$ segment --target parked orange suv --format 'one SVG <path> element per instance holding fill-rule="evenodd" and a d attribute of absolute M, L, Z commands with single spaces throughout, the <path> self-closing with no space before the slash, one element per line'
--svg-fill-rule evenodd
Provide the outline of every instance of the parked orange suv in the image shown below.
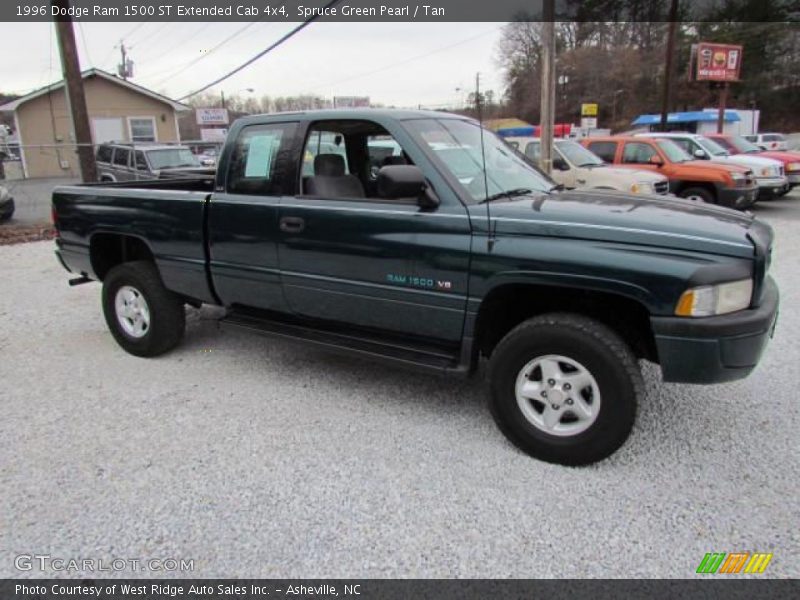
<path fill-rule="evenodd" d="M 695 160 L 679 146 L 670 140 L 623 136 L 588 137 L 580 142 L 606 162 L 625 167 L 651 170 L 666 176 L 669 180 L 671 192 L 683 198 L 717 204 L 738 209 L 748 208 L 755 203 L 758 193 L 752 171 L 742 166 L 705 160 Z"/>

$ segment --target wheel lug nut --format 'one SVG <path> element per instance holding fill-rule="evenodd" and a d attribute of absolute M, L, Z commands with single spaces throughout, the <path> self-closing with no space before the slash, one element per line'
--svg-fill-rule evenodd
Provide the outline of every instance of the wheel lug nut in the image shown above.
<path fill-rule="evenodd" d="M 563 387 L 563 389 L 567 391 L 571 389 L 571 385 L 569 383 L 565 383 Z"/>
<path fill-rule="evenodd" d="M 548 383 L 550 386 L 554 386 L 556 382 L 555 381 L 554 379 L 550 379 L 549 378 Z"/>
<path fill-rule="evenodd" d="M 552 405 L 551 403 L 551 408 L 554 410 L 556 410 L 560 407 L 557 404 L 553 403 Z"/>
<path fill-rule="evenodd" d="M 541 396 L 544 398 L 548 397 L 547 396 L 547 391 L 545 390 L 541 392 Z"/>
<path fill-rule="evenodd" d="M 573 404 L 573 400 L 570 398 L 571 399 L 567 399 L 566 402 L 567 405 L 571 405 Z"/>

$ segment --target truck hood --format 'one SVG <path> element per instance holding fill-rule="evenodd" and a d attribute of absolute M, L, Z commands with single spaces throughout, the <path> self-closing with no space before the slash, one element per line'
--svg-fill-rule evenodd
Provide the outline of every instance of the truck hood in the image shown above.
<path fill-rule="evenodd" d="M 606 176 L 628 184 L 632 184 L 638 182 L 654 184 L 661 181 L 665 181 L 666 177 L 657 173 L 642 169 L 626 168 L 607 166 L 592 168 L 581 168 L 600 178 Z"/>
<path fill-rule="evenodd" d="M 723 162 L 728 162 L 750 168 L 756 177 L 765 176 L 761 173 L 764 168 L 771 168 L 775 172 L 771 175 L 778 175 L 778 169 L 782 166 L 780 162 L 773 159 L 763 157 L 744 154 L 739 154 L 720 157 L 715 156 L 712 160 Z"/>
<path fill-rule="evenodd" d="M 680 199 L 625 194 L 611 190 L 572 190 L 548 195 L 532 195 L 516 198 L 512 201 L 495 201 L 488 206 L 496 235 L 530 235 L 595 240 L 651 246 L 750 258 L 754 256 L 755 248 L 747 232 L 755 221 L 752 216 L 728 209 Z M 486 205 L 474 205 L 470 207 L 470 215 L 478 224 L 486 218 Z"/>

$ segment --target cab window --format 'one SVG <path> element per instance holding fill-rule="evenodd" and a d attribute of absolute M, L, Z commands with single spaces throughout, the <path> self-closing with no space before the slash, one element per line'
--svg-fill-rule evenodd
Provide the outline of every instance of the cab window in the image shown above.
<path fill-rule="evenodd" d="M 615 159 L 617 147 L 617 143 L 609 141 L 598 141 L 594 142 L 589 142 L 588 145 L 589 150 L 598 156 L 604 161 L 608 163 L 613 163 Z"/>
<path fill-rule="evenodd" d="M 657 154 L 654 148 L 648 144 L 637 142 L 630 142 L 625 144 L 623 152 L 622 162 L 625 164 L 648 164 L 653 156 L 656 156 Z"/>
<path fill-rule="evenodd" d="M 289 158 L 290 145 L 297 123 L 276 123 L 244 127 L 235 141 L 231 155 L 226 187 L 230 193 L 253 195 L 278 195 L 282 193 L 281 184 L 281 175 Z"/>
<path fill-rule="evenodd" d="M 389 200 L 381 197 L 378 188 L 378 178 L 381 169 L 387 166 L 413 164 L 403 148 L 385 128 L 374 122 L 363 120 L 318 121 L 310 126 L 303 150 L 299 187 L 300 195 L 324 199 L 336 199 L 341 198 L 369 200 L 373 199 Z M 405 202 L 405 198 L 393 201 Z M 408 200 L 416 202 L 415 198 Z"/>
<path fill-rule="evenodd" d="M 119 147 L 114 148 L 113 165 L 123 167 L 128 167 L 129 163 L 130 155 L 130 150 L 127 148 Z"/>
<path fill-rule="evenodd" d="M 140 171 L 147 171 L 148 167 L 144 152 L 140 151 L 136 151 L 134 157 L 135 155 L 135 168 Z"/>

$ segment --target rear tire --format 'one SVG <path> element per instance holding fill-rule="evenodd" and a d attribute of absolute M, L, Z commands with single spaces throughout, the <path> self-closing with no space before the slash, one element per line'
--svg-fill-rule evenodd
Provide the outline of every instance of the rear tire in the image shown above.
<path fill-rule="evenodd" d="M 643 381 L 634 355 L 626 343 L 610 328 L 589 318 L 569 313 L 551 313 L 527 320 L 506 335 L 493 352 L 490 364 L 491 411 L 499 427 L 512 443 L 531 456 L 548 462 L 576 466 L 597 462 L 612 454 L 627 440 L 634 422 L 638 398 L 643 394 Z"/>
<path fill-rule="evenodd" d="M 714 196 L 711 192 L 704 188 L 698 187 L 692 187 L 681 191 L 678 195 L 682 198 L 690 200 L 712 204 L 716 203 Z"/>
<path fill-rule="evenodd" d="M 108 326 L 117 343 L 128 353 L 142 357 L 158 356 L 174 348 L 181 340 L 185 327 L 185 308 L 179 297 L 165 288 L 155 265 L 149 261 L 134 261 L 119 265 L 110 270 L 104 279 L 102 295 L 103 312 Z"/>

